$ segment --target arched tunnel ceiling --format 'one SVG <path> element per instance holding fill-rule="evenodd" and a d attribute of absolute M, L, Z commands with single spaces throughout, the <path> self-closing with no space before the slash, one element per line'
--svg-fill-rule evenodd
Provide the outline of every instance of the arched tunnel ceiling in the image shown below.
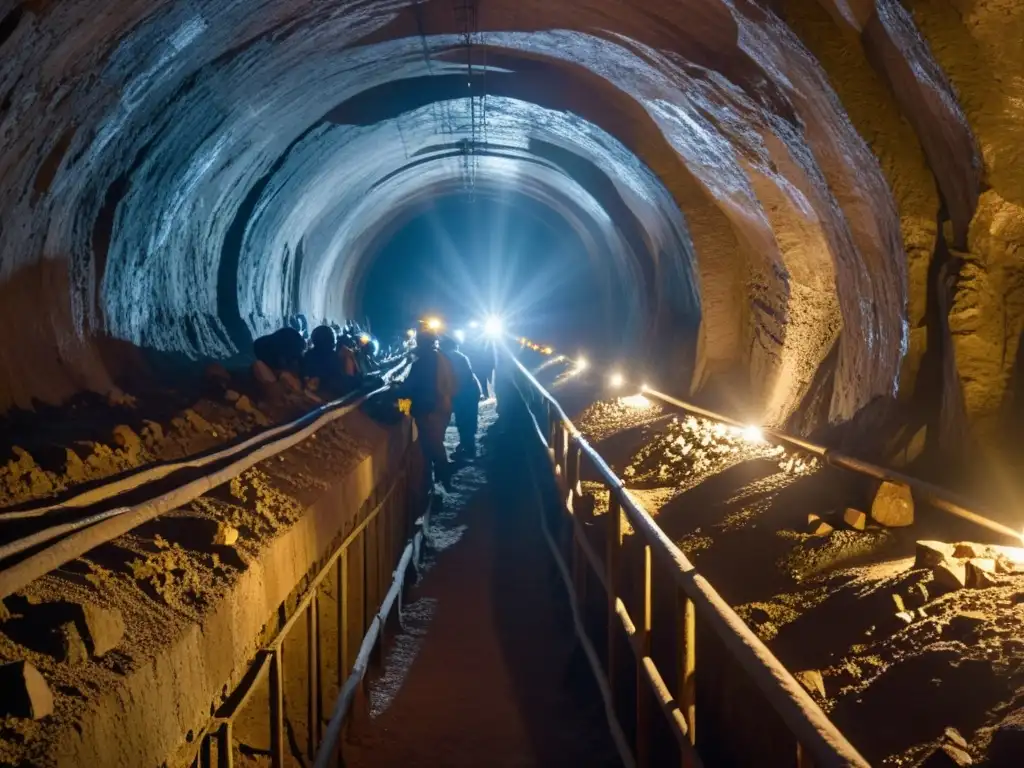
<path fill-rule="evenodd" d="M 811 422 L 848 420 L 875 399 L 915 395 L 921 365 L 944 376 L 940 401 L 969 419 L 999 411 L 1013 380 L 1020 315 L 986 296 L 1019 292 L 1010 255 L 1019 241 L 1018 176 L 1011 171 L 1005 133 L 1020 131 L 1021 54 L 1001 62 L 1003 118 L 996 127 L 981 117 L 994 96 L 981 90 L 970 52 L 994 60 L 1008 30 L 1022 30 L 1021 14 L 972 9 L 969 26 L 936 1 L 760 4 L 717 0 L 536 2 L 479 0 L 469 28 L 450 2 L 153 0 L 120 3 L 31 1 L 0 3 L 0 191 L 3 325 L 21 330 L 0 340 L 0 407 L 63 398 L 82 388 L 107 389 L 119 370 L 110 339 L 196 356 L 227 357 L 290 311 L 343 315 L 379 242 L 413 208 L 466 182 L 464 147 L 472 148 L 473 182 L 485 194 L 513 185 L 546 202 L 587 236 L 596 268 L 612 270 L 640 310 L 635 329 L 671 344 L 700 307 L 696 383 L 727 375 L 745 382 L 768 423 L 807 411 Z M 981 275 L 971 292 L 938 289 L 934 276 L 953 254 Z M 993 366 L 1001 386 L 976 391 L 974 365 Z M 982 195 L 983 160 L 997 167 Z M 971 327 L 963 313 L 978 308 L 986 320 Z M 872 132 L 879 120 L 904 128 Z"/>

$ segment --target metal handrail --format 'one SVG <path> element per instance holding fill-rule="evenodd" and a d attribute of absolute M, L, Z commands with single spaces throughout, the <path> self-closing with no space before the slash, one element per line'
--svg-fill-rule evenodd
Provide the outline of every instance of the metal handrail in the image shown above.
<path fill-rule="evenodd" d="M 796 738 L 799 752 L 821 766 L 868 766 L 867 762 L 830 721 L 798 681 L 765 646 L 653 520 L 650 514 L 627 493 L 623 483 L 571 422 L 560 405 L 520 361 L 509 355 L 520 373 L 546 406 L 549 416 L 549 446 L 562 483 L 567 484 L 569 512 L 573 512 L 573 497 L 579 497 L 579 457 L 586 456 L 609 491 L 609 557 L 603 566 L 581 546 L 579 550 L 595 570 L 608 569 L 609 621 L 614 614 L 626 628 L 635 627 L 631 644 L 638 660 L 638 674 L 647 678 L 655 694 L 665 703 L 660 676 L 650 657 L 650 567 L 652 554 L 666 564 L 683 602 L 679 618 L 687 640 L 683 655 L 688 670 L 681 684 L 681 718 L 669 720 L 691 745 L 695 743 L 693 687 L 693 626 L 697 616 L 707 621 L 732 657 L 751 680 Z M 615 593 L 616 550 L 619 544 L 619 508 L 645 542 L 644 619 L 637 628 Z M 638 731 L 638 763 L 645 764 L 647 735 Z M 572 517 L 577 545 L 584 534 L 574 513 Z"/>
<path fill-rule="evenodd" d="M 945 489 L 923 480 L 850 456 L 831 448 L 769 428 L 761 430 L 771 440 L 814 454 L 831 466 L 880 480 L 908 486 L 917 497 L 936 508 L 1010 538 L 1017 544 L 1021 543 L 1023 534 L 968 507 L 966 502 Z M 655 390 L 645 389 L 644 393 L 683 410 L 711 420 L 741 428 L 745 425 L 727 416 L 703 408 Z"/>
<path fill-rule="evenodd" d="M 269 683 L 270 760 L 273 768 L 285 766 L 285 691 L 283 650 L 286 639 L 304 615 L 306 631 L 306 691 L 307 756 L 317 766 L 331 765 L 338 753 L 344 722 L 365 679 L 373 651 L 380 642 L 391 611 L 400 598 L 409 566 L 414 563 L 423 541 L 429 510 L 416 522 L 413 536 L 401 539 L 402 552 L 392 572 L 389 589 L 370 619 L 365 612 L 370 595 L 368 551 L 376 551 L 379 557 L 390 560 L 398 542 L 397 525 L 407 515 L 411 476 L 408 453 L 404 465 L 377 503 L 328 555 L 322 567 L 306 586 L 287 619 L 283 621 L 272 639 L 258 651 L 248 674 L 200 734 L 197 754 L 191 764 L 196 768 L 213 768 L 213 745 L 218 768 L 231 768 L 234 764 L 234 725 L 264 681 Z M 325 690 L 320 635 L 323 630 L 319 607 L 320 594 L 333 575 L 336 605 L 335 620 L 338 692 L 327 729 L 323 732 L 322 694 Z M 349 635 L 351 616 L 349 567 L 351 551 L 362 546 L 360 579 L 365 594 L 359 603 L 363 611 L 360 625 L 366 629 L 354 660 L 350 662 Z"/>

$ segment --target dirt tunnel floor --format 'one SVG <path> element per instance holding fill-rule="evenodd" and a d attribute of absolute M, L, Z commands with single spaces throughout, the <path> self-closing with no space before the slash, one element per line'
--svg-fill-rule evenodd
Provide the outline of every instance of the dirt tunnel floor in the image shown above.
<path fill-rule="evenodd" d="M 441 510 L 431 521 L 431 549 L 417 585 L 412 589 L 404 608 L 401 632 L 390 637 L 382 671 L 371 685 L 370 716 L 355 719 L 346 749 L 346 764 L 357 768 L 375 766 L 496 766 L 608 766 L 620 764 L 608 732 L 599 695 L 575 636 L 564 590 L 517 469 L 522 459 L 515 437 L 503 436 L 492 404 L 481 409 L 481 460 L 460 470 Z M 454 430 L 449 430 L 449 441 L 455 443 Z"/>

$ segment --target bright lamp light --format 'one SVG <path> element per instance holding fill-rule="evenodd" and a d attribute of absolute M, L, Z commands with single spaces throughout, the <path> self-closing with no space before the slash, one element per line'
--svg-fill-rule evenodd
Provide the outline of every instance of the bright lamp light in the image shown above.
<path fill-rule="evenodd" d="M 748 442 L 759 443 L 764 441 L 763 431 L 758 426 L 748 426 L 743 429 L 741 434 Z"/>
<path fill-rule="evenodd" d="M 609 385 L 614 388 L 619 388 L 623 386 L 625 382 L 623 374 L 619 372 L 613 372 L 609 377 Z"/>
<path fill-rule="evenodd" d="M 435 317 L 430 317 L 425 320 L 425 324 L 428 329 L 432 331 L 440 330 L 442 326 L 442 322 L 439 318 Z"/>
<path fill-rule="evenodd" d="M 486 335 L 492 337 L 499 337 L 504 331 L 504 322 L 498 317 L 493 315 L 487 317 L 484 322 L 483 328 Z"/>
<path fill-rule="evenodd" d="M 466 338 L 464 330 L 455 330 L 452 334 L 454 338 L 457 342 L 461 344 L 465 342 L 465 338 Z"/>
<path fill-rule="evenodd" d="M 575 367 L 578 372 L 585 371 L 589 367 L 589 363 L 586 358 L 581 356 L 576 361 Z"/>

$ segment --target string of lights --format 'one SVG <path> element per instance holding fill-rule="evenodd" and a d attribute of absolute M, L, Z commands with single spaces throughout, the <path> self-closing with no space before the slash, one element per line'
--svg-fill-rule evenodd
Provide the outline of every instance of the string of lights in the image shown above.
<path fill-rule="evenodd" d="M 471 320 L 466 326 L 472 330 L 482 333 L 483 337 L 493 342 L 504 339 L 516 341 L 523 349 L 529 349 L 551 359 L 550 363 L 565 361 L 570 366 L 569 375 L 575 376 L 591 369 L 591 363 L 582 353 L 573 358 L 559 353 L 550 345 L 538 343 L 524 336 L 517 336 L 508 332 L 502 319 L 496 315 L 489 315 L 480 320 Z M 645 381 L 630 381 L 620 369 L 614 367 L 604 372 L 607 389 L 621 392 L 626 391 L 635 386 L 632 394 L 617 397 L 620 403 L 635 408 L 647 408 L 652 404 L 646 395 L 665 398 Z M 732 424 L 722 426 L 731 433 L 753 443 L 761 443 L 766 439 L 761 427 Z M 446 325 L 443 319 L 437 316 L 429 316 L 420 320 L 420 327 L 434 334 L 445 333 Z M 461 344 L 467 339 L 466 332 L 459 327 L 450 332 Z M 409 328 L 408 334 L 410 341 L 416 337 L 417 331 Z"/>

